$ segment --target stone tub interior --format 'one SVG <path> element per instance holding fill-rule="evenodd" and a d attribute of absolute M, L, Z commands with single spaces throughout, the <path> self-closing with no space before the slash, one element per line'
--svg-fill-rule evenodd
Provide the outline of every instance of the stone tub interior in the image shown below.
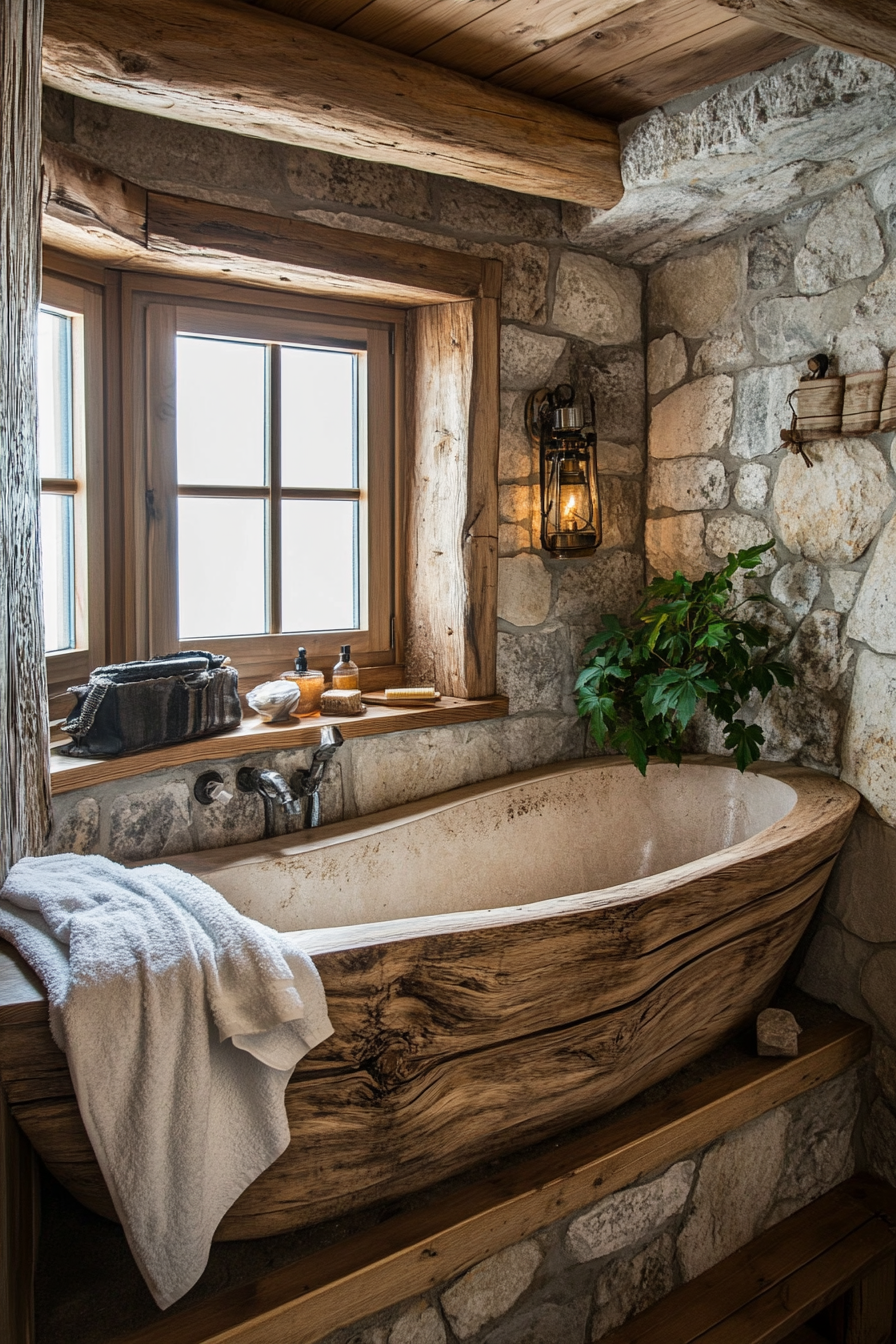
<path fill-rule="evenodd" d="M 215 887 L 242 913 L 284 931 L 337 927 L 516 906 L 602 890 L 665 872 L 746 841 L 784 817 L 795 806 L 796 792 L 781 780 L 713 766 L 652 764 L 643 779 L 630 763 L 591 761 L 538 772 L 535 777 L 479 785 L 379 815 L 322 829 L 313 839 L 295 836 L 171 859 Z"/>

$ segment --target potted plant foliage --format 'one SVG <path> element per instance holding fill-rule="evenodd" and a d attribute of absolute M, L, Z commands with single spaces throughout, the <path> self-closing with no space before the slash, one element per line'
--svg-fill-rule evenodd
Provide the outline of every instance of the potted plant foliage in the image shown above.
<path fill-rule="evenodd" d="M 590 732 L 598 747 L 607 746 L 629 756 L 643 775 L 651 757 L 678 764 L 682 760 L 684 734 L 701 700 L 725 728 L 725 742 L 741 771 L 758 758 L 764 738 L 763 729 L 736 716 L 755 690 L 764 699 L 775 683 L 791 687 L 794 677 L 785 665 L 762 657 L 769 636 L 753 623 L 738 618 L 738 608 L 731 610 L 732 578 L 739 570 L 753 570 L 774 541 L 729 555 L 725 568 L 692 582 L 676 571 L 671 579 L 654 578 L 628 627 L 611 615 L 602 616 L 602 629 L 588 640 L 583 653 L 591 659 L 576 681 L 577 712 L 590 720 Z"/>

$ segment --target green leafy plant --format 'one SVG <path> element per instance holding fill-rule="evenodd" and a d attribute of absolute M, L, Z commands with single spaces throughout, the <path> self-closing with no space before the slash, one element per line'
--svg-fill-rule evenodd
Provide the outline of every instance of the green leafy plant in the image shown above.
<path fill-rule="evenodd" d="M 724 569 L 692 582 L 676 571 L 671 579 L 654 578 L 628 627 L 611 615 L 602 616 L 602 629 L 586 642 L 584 653 L 592 656 L 575 683 L 579 716 L 589 718 L 591 734 L 598 747 L 608 746 L 628 755 L 643 775 L 651 757 L 678 764 L 682 759 L 684 733 L 701 700 L 725 728 L 725 741 L 741 771 L 758 758 L 765 735 L 757 724 L 749 725 L 736 716 L 755 689 L 765 699 L 775 683 L 791 687 L 794 678 L 788 668 L 761 655 L 769 637 L 759 627 L 729 611 L 734 577 L 738 570 L 752 571 L 774 542 L 730 554 Z"/>

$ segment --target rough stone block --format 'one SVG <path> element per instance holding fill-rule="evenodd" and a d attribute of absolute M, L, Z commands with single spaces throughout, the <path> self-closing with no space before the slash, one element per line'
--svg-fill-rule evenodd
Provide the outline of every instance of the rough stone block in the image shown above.
<path fill-rule="evenodd" d="M 870 283 L 863 297 L 857 297 L 854 320 L 876 344 L 890 351 L 896 346 L 896 259 L 889 262 L 880 275 Z"/>
<path fill-rule="evenodd" d="M 673 460 L 652 460 L 649 468 L 647 502 L 648 509 L 666 508 L 687 512 L 710 508 L 724 508 L 728 502 L 728 488 L 724 466 L 717 460 L 710 458 L 682 458 Z"/>
<path fill-rule="evenodd" d="M 886 209 L 896 203 L 896 160 L 882 168 L 872 176 L 867 184 L 874 204 L 879 209 Z"/>
<path fill-rule="evenodd" d="M 852 609 L 858 589 L 863 579 L 862 573 L 841 569 L 832 569 L 827 572 L 827 580 L 831 593 L 832 605 L 835 610 L 841 613 L 847 613 Z"/>
<path fill-rule="evenodd" d="M 886 367 L 886 361 L 880 348 L 867 329 L 859 325 L 842 329 L 836 335 L 832 352 L 834 366 L 839 374 L 859 373 Z"/>
<path fill-rule="evenodd" d="M 498 616 L 512 625 L 522 627 L 539 625 L 547 618 L 551 605 L 551 577 L 539 555 L 519 555 L 514 557 L 502 559 L 498 567 L 498 595 L 497 602 Z"/>
<path fill-rule="evenodd" d="M 558 618 L 573 625 L 589 624 L 589 634 L 596 630 L 599 618 L 606 613 L 616 613 L 625 621 L 638 603 L 644 581 L 644 564 L 642 556 L 634 552 L 616 551 L 603 554 L 599 550 L 594 557 L 578 561 L 563 561 L 560 571 L 558 594 L 555 613 Z"/>
<path fill-rule="evenodd" d="M 224 777 L 225 787 L 234 795 L 229 803 L 222 804 L 216 803 L 206 806 L 196 803 L 192 805 L 193 830 L 196 842 L 195 846 L 198 850 L 248 842 L 262 838 L 264 831 L 264 810 L 261 798 L 256 794 L 241 793 L 237 788 L 235 778 L 238 766 L 246 763 L 242 760 L 234 763 L 209 762 L 208 766 L 198 765 L 194 767 L 196 777 L 206 768 L 217 770 Z M 303 768 L 307 763 L 304 752 L 291 767 L 287 766 L 284 777 L 288 779 L 296 769 Z M 268 759 L 259 759 L 251 763 L 262 767 L 272 765 Z M 283 771 L 279 763 L 272 768 Z"/>
<path fill-rule="evenodd" d="M 685 1160 L 671 1167 L 659 1177 L 643 1185 L 628 1188 L 609 1196 L 572 1221 L 568 1230 L 565 1244 L 567 1252 L 579 1263 L 604 1257 L 634 1246 L 649 1235 L 658 1233 L 666 1222 L 680 1214 L 684 1208 L 690 1193 L 696 1164 Z"/>
<path fill-rule="evenodd" d="M 756 713 L 755 721 L 765 733 L 764 757 L 776 760 L 798 759 L 801 763 L 814 767 L 835 767 L 838 762 L 838 745 L 840 741 L 841 721 L 838 705 L 803 685 L 791 688 L 776 685 Z"/>
<path fill-rule="evenodd" d="M 694 357 L 693 370 L 695 376 L 727 371 L 731 372 L 747 368 L 752 362 L 752 356 L 746 344 L 742 330 L 738 329 L 708 339 L 699 348 Z"/>
<path fill-rule="evenodd" d="M 75 794 L 53 798 L 53 829 L 47 851 L 53 854 L 73 853 L 81 855 L 95 852 L 99 843 L 100 808 L 96 799 Z"/>
<path fill-rule="evenodd" d="M 603 439 L 620 443 L 642 443 L 645 431 L 645 363 L 642 350 L 629 348 L 601 349 L 577 339 L 570 343 L 569 379 L 582 394 L 590 390 L 595 395 L 598 430 Z"/>
<path fill-rule="evenodd" d="M 728 1135 L 725 1140 L 710 1149 L 703 1158 L 694 1192 L 691 1210 L 678 1242 L 678 1256 L 684 1278 L 689 1281 L 750 1241 L 763 1226 L 781 1179 L 790 1117 L 783 1108 L 778 1108 Z"/>
<path fill-rule="evenodd" d="M 821 1001 L 833 1004 L 850 1014 L 867 1021 L 869 1013 L 859 991 L 861 970 L 871 951 L 867 944 L 840 929 L 830 925 L 822 925 L 812 940 L 797 979 L 798 987 Z"/>
<path fill-rule="evenodd" d="M 438 205 L 438 217 L 441 224 L 457 234 L 489 235 L 503 239 L 518 238 L 531 240 L 558 239 L 562 236 L 559 204 L 553 201 L 453 178 L 436 178 L 434 184 Z"/>
<path fill-rule="evenodd" d="M 896 948 L 882 948 L 873 952 L 863 967 L 861 975 L 861 992 L 867 1004 L 888 1035 L 891 1044 L 896 1044 L 896 994 L 893 989 L 896 984 Z"/>
<path fill-rule="evenodd" d="M 494 243 L 477 243 L 463 242 L 458 250 L 501 261 L 503 268 L 502 301 L 502 316 L 504 320 L 541 324 L 546 321 L 546 295 L 550 256 L 546 249 L 524 242 L 505 245 Z"/>
<path fill-rule="evenodd" d="M 840 617 L 838 613 L 818 608 L 804 619 L 790 647 L 789 657 L 799 680 L 807 686 L 819 691 L 833 691 L 845 669 L 851 655 L 849 650 L 842 647 L 840 640 Z"/>
<path fill-rule="evenodd" d="M 501 731 L 493 731 L 496 725 L 469 724 L 449 726 L 357 740 L 352 743 L 352 782 L 355 806 L 354 815 L 361 816 L 500 775 L 511 769 Z"/>
<path fill-rule="evenodd" d="M 632 549 L 641 544 L 642 532 L 642 493 L 640 480 L 625 479 L 607 475 L 599 483 L 602 530 L 602 548 L 609 550 L 616 547 L 628 547 Z"/>
<path fill-rule="evenodd" d="M 788 1106 L 791 1118 L 781 1179 L 769 1222 L 777 1222 L 817 1199 L 851 1175 L 855 1165 L 853 1137 L 861 1099 L 857 1072 L 853 1067 L 839 1076 L 808 1091 Z"/>
<path fill-rule="evenodd" d="M 641 339 L 641 281 L 639 273 L 632 269 L 615 266 L 602 258 L 574 252 L 565 252 L 561 255 L 555 283 L 555 295 L 551 319 L 553 327 L 601 345 L 625 345 Z"/>
<path fill-rule="evenodd" d="M 858 657 L 843 742 L 843 778 L 857 788 L 872 804 L 888 824 L 896 827 L 896 660 L 863 650 Z"/>
<path fill-rule="evenodd" d="M 291 146 L 282 150 L 288 188 L 295 196 L 305 200 L 344 204 L 357 208 L 375 210 L 413 220 L 431 220 L 434 214 L 431 199 L 431 176 L 395 165 L 325 153 Z"/>
<path fill-rule="evenodd" d="M 677 332 L 669 332 L 664 336 L 649 342 L 647 354 L 647 382 L 648 390 L 651 395 L 657 395 L 678 385 L 686 377 L 688 370 L 688 358 L 685 343 Z"/>
<path fill-rule="evenodd" d="M 548 1302 L 515 1312 L 482 1339 L 482 1344 L 583 1344 L 589 1306 L 588 1298 L 580 1298 L 569 1303 Z"/>
<path fill-rule="evenodd" d="M 117 861 L 145 859 L 186 852 L 192 848 L 190 832 L 190 794 L 186 784 L 176 782 L 120 795 L 113 800 L 110 811 L 110 836 L 108 857 Z"/>
<path fill-rule="evenodd" d="M 817 441 L 808 447 L 815 466 L 810 471 L 798 455 L 788 454 L 781 463 L 773 495 L 773 500 L 779 533 L 787 548 L 813 562 L 849 564 L 862 555 L 879 530 L 883 515 L 893 501 L 894 494 L 887 477 L 886 463 L 876 446 L 868 440 L 858 439 Z"/>
<path fill-rule="evenodd" d="M 616 475 L 640 476 L 643 470 L 643 449 L 634 444 L 621 444 L 600 440 L 596 444 L 596 456 L 598 472 Z"/>
<path fill-rule="evenodd" d="M 441 1302 L 452 1329 L 459 1339 L 466 1339 L 478 1332 L 483 1326 L 506 1313 L 531 1284 L 543 1258 L 539 1247 L 535 1241 L 525 1241 L 511 1246 L 476 1265 L 441 1295 Z"/>
<path fill-rule="evenodd" d="M 655 572 L 668 578 L 679 569 L 690 580 L 701 578 L 710 566 L 711 561 L 705 547 L 705 531 L 703 514 L 695 512 L 659 519 L 647 519 L 645 523 L 645 546 L 647 562 Z"/>
<path fill-rule="evenodd" d="M 389 1332 L 388 1344 L 444 1344 L 447 1338 L 444 1324 L 438 1312 L 426 1300 L 422 1300 L 403 1313 Z"/>
<path fill-rule="evenodd" d="M 501 522 L 518 524 L 528 530 L 532 528 L 534 515 L 537 509 L 536 492 L 532 486 L 511 484 L 499 486 L 499 518 Z"/>
<path fill-rule="evenodd" d="M 705 337 L 722 325 L 735 309 L 744 287 L 745 269 L 743 248 L 737 243 L 723 243 L 695 255 L 673 258 L 663 263 L 651 274 L 648 289 L 649 322 L 652 330 L 670 327 L 688 338 Z"/>
<path fill-rule="evenodd" d="M 804 359 L 816 352 L 829 347 L 832 333 L 847 325 L 863 290 L 862 282 L 851 282 L 819 296 L 770 297 L 759 301 L 750 312 L 748 320 L 753 330 L 758 356 L 771 363 Z"/>
<path fill-rule="evenodd" d="M 872 1070 L 879 1085 L 883 1096 L 889 1106 L 896 1108 L 896 1051 L 876 1037 L 872 1045 Z M 894 1148 L 894 1160 L 896 1160 L 896 1148 Z"/>
<path fill-rule="evenodd" d="M 819 593 L 821 586 L 821 572 L 818 567 L 805 561 L 798 561 L 784 566 L 774 575 L 771 584 L 771 595 L 777 601 L 788 607 L 799 620 L 807 616 Z"/>
<path fill-rule="evenodd" d="M 714 375 L 679 387 L 653 408 L 651 416 L 649 451 L 651 456 L 662 458 L 686 457 L 717 452 L 724 445 L 731 422 L 732 408 L 733 379 L 725 375 Z"/>
<path fill-rule="evenodd" d="M 573 712 L 569 699 L 573 689 L 574 671 L 567 630 L 563 626 L 555 625 L 547 630 L 522 634 L 498 633 L 497 658 L 497 682 L 500 693 L 509 696 L 511 714 L 545 708 Z"/>
<path fill-rule="evenodd" d="M 772 536 L 762 521 L 750 515 L 738 513 L 729 513 L 715 516 L 707 522 L 705 534 L 706 547 L 712 555 L 724 560 L 730 554 L 772 541 Z M 777 564 L 774 547 L 763 556 L 759 565 L 751 572 L 758 577 L 773 572 Z"/>
<path fill-rule="evenodd" d="M 607 1264 L 601 1271 L 594 1294 L 591 1333 L 591 1341 L 596 1341 L 623 1324 L 633 1316 L 647 1309 L 668 1294 L 674 1286 L 675 1240 L 668 1232 L 633 1256 L 623 1256 Z"/>
<path fill-rule="evenodd" d="M 870 1117 L 863 1133 L 871 1170 L 880 1175 L 892 1185 L 896 1185 L 896 1116 L 879 1097 L 872 1106 Z"/>
<path fill-rule="evenodd" d="M 896 519 L 891 519 L 878 538 L 869 568 L 861 584 L 857 599 L 848 623 L 847 634 L 851 638 L 865 642 L 878 653 L 896 654 Z"/>
<path fill-rule="evenodd" d="M 846 281 L 871 274 L 884 262 L 884 247 L 875 216 L 862 186 L 854 184 L 826 203 L 809 224 L 804 247 L 795 258 L 795 276 L 798 287 L 804 294 L 821 294 Z"/>
<path fill-rule="evenodd" d="M 752 369 L 740 374 L 736 382 L 735 409 L 730 448 L 733 455 L 743 458 L 755 458 L 776 452 L 781 448 L 780 430 L 790 424 L 790 412 L 787 405 L 787 396 L 797 386 L 798 376 L 789 364 L 764 368 Z"/>
<path fill-rule="evenodd" d="M 851 828 L 825 891 L 824 901 L 825 909 L 835 916 L 850 933 L 870 943 L 896 943 L 896 831 L 861 808 L 856 814 Z"/>
<path fill-rule="evenodd" d="M 529 549 L 532 543 L 532 536 L 528 528 L 515 524 L 506 524 L 500 523 L 498 530 L 498 551 L 499 557 L 507 557 Z"/>
<path fill-rule="evenodd" d="M 743 509 L 755 511 L 763 508 L 768 499 L 770 475 L 770 468 L 757 462 L 749 462 L 740 470 L 734 490 L 734 496 L 737 503 Z"/>
<path fill-rule="evenodd" d="M 774 226 L 756 230 L 748 238 L 748 265 L 747 284 L 751 290 L 766 290 L 775 289 L 789 278 L 793 262 L 793 248 L 787 235 L 780 227 Z"/>
<path fill-rule="evenodd" d="M 514 481 L 531 477 L 538 470 L 537 453 L 530 442 L 525 425 L 525 410 L 527 391 L 502 391 L 500 401 L 499 479 L 503 482 Z"/>
<path fill-rule="evenodd" d="M 565 342 L 562 337 L 555 337 L 529 331 L 521 327 L 504 324 L 501 335 L 501 375 L 503 387 L 508 390 L 524 390 L 528 392 L 549 384 L 555 366 L 565 349 Z"/>
<path fill-rule="evenodd" d="M 792 1013 L 781 1009 L 768 1008 L 759 1013 L 756 1024 L 757 1052 L 759 1056 L 776 1057 L 797 1057 L 799 1053 L 799 1036 L 802 1030 Z"/>

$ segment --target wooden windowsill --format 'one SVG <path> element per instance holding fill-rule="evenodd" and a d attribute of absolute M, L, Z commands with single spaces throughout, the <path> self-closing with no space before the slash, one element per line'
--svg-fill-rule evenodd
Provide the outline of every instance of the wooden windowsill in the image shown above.
<path fill-rule="evenodd" d="M 364 716 L 330 716 L 291 721 L 284 725 L 266 724 L 252 714 L 237 728 L 229 732 L 185 742 L 177 745 L 110 759 L 71 758 L 54 751 L 51 755 L 51 782 L 53 795 L 57 795 L 195 762 L 228 759 L 244 755 L 319 745 L 321 727 L 328 724 L 338 726 L 346 739 L 365 737 L 414 729 L 505 717 L 508 712 L 508 701 L 502 695 L 472 700 L 444 696 L 436 705 L 391 708 L 369 705 Z"/>

